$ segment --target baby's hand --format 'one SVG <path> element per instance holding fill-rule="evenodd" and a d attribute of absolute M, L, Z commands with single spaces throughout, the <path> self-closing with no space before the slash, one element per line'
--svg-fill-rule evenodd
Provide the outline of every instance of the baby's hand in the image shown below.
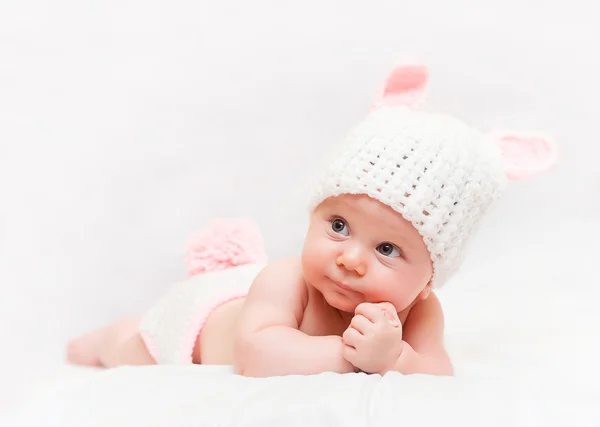
<path fill-rule="evenodd" d="M 357 368 L 368 373 L 376 373 L 386 371 L 394 366 L 403 349 L 402 336 L 402 326 L 394 306 L 389 302 L 375 304 L 371 303 L 363 303 L 356 307 L 355 314 L 350 324 L 341 337 L 344 344 L 343 357 Z"/>

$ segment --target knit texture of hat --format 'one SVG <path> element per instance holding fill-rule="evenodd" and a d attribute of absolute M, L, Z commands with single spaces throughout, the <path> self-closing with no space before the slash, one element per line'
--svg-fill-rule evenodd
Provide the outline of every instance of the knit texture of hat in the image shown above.
<path fill-rule="evenodd" d="M 433 264 L 432 286 L 439 288 L 461 264 L 467 244 L 485 214 L 504 191 L 509 178 L 519 178 L 547 168 L 554 159 L 554 151 L 545 138 L 524 138 L 518 135 L 501 135 L 493 137 L 474 128 L 451 116 L 412 109 L 421 98 L 426 76 L 424 67 L 404 67 L 396 69 L 388 81 L 383 94 L 367 117 L 352 130 L 347 137 L 333 148 L 317 178 L 309 206 L 311 211 L 327 198 L 344 194 L 364 194 L 394 209 L 413 225 L 423 238 Z M 518 177 L 514 170 L 523 172 Z"/>

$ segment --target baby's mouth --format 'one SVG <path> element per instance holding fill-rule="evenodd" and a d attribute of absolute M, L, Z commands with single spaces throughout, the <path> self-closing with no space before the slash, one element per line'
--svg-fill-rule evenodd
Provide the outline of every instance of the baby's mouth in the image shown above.
<path fill-rule="evenodd" d="M 353 288 L 347 284 L 346 283 L 329 278 L 330 281 L 338 288 L 346 292 L 355 293 L 360 293 Z"/>

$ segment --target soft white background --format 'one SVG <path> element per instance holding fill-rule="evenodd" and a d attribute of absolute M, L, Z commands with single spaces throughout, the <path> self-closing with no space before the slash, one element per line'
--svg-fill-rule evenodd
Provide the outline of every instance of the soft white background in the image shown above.
<path fill-rule="evenodd" d="M 414 56 L 431 67 L 430 101 L 438 108 L 458 115 L 482 128 L 538 129 L 552 134 L 561 145 L 561 161 L 554 174 L 513 185 L 475 243 L 471 263 L 510 248 L 515 238 L 535 240 L 570 219 L 593 220 L 600 217 L 599 139 L 597 101 L 600 95 L 600 32 L 593 2 L 580 0 L 553 3 L 541 1 L 303 1 L 146 1 L 2 0 L 0 10 L 0 405 L 14 399 L 44 366 L 61 362 L 66 339 L 117 317 L 141 312 L 173 281 L 185 275 L 182 253 L 186 237 L 212 217 L 251 215 L 262 227 L 271 256 L 292 255 L 300 248 L 306 218 L 302 208 L 303 185 L 322 149 L 340 138 L 362 116 L 395 60 Z M 588 250 L 598 252 L 597 243 L 581 240 Z"/>

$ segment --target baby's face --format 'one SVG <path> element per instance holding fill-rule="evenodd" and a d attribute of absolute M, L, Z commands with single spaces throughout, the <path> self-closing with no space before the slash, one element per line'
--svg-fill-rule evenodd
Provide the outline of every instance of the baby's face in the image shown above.
<path fill-rule="evenodd" d="M 405 310 L 416 298 L 427 294 L 433 270 L 429 253 L 420 235 L 410 222 L 387 206 L 364 195 L 341 195 L 324 201 L 313 213 L 302 253 L 302 263 L 305 280 L 322 293 L 328 304 L 344 312 L 353 313 L 357 305 L 363 302 L 391 302 L 398 311 Z"/>

